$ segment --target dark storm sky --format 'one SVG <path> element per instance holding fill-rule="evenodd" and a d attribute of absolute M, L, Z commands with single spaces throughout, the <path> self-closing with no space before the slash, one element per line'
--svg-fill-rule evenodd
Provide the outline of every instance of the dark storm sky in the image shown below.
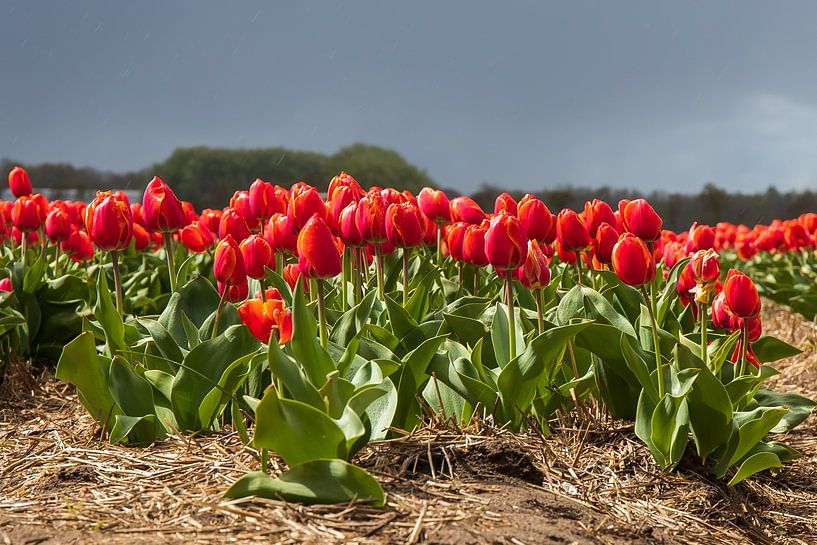
<path fill-rule="evenodd" d="M 745 190 L 815 186 L 817 170 L 817 2 L 599 2 L 367 1 L 363 2 L 59 1 L 0 1 L 0 156 L 31 162 L 63 161 L 115 170 L 140 168 L 166 157 L 175 147 L 200 144 L 231 147 L 279 146 L 330 152 L 357 140 L 394 148 L 445 185 L 468 191 L 485 182 L 532 190 L 561 183 L 694 190 L 708 180 Z"/>

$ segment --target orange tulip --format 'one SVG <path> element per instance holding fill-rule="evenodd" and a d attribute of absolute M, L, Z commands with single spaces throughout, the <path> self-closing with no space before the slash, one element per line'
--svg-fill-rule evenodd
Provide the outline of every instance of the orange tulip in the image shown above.
<path fill-rule="evenodd" d="M 285 308 L 284 303 L 279 294 L 277 298 L 268 296 L 263 300 L 257 298 L 248 300 L 238 307 L 238 314 L 241 320 L 258 340 L 265 343 L 269 342 L 273 330 L 277 331 L 279 344 L 285 344 L 290 341 L 292 334 L 292 315 L 290 310 Z M 268 290 L 268 294 L 273 293 Z"/>
<path fill-rule="evenodd" d="M 303 182 L 297 182 L 291 189 L 287 212 L 293 230 L 297 231 L 301 229 L 313 215 L 317 215 L 324 221 L 327 216 L 327 211 L 326 206 L 317 189 Z"/>
<path fill-rule="evenodd" d="M 339 275 L 342 268 L 341 259 L 336 240 L 329 229 L 325 221 L 319 216 L 313 215 L 302 229 L 297 238 L 297 248 L 300 270 L 303 275 L 310 278 L 330 278 Z"/>
<path fill-rule="evenodd" d="M 205 252 L 212 247 L 215 241 L 213 235 L 204 223 L 200 220 L 196 220 L 183 228 L 180 232 L 180 236 L 183 244 L 188 250 L 197 253 L 201 253 Z"/>

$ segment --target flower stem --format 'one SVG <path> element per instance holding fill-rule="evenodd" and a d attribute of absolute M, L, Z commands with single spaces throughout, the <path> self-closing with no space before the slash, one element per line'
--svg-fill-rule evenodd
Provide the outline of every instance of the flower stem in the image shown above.
<path fill-rule="evenodd" d="M 709 366 L 708 348 L 707 335 L 707 306 L 703 303 L 698 303 L 698 308 L 700 316 L 701 344 L 701 356 L 708 369 Z"/>
<path fill-rule="evenodd" d="M 409 296 L 409 266 L 410 248 L 402 248 L 403 282 L 403 303 L 404 307 L 408 304 Z"/>
<path fill-rule="evenodd" d="M 328 343 L 325 303 L 324 298 L 324 279 L 317 279 L 317 298 L 318 316 L 320 339 L 320 345 L 326 350 Z"/>
<path fill-rule="evenodd" d="M 115 250 L 111 252 L 111 256 L 114 279 L 115 287 L 115 296 L 117 310 L 121 318 L 124 314 L 123 293 L 122 288 L 122 284 L 119 263 L 119 252 Z"/>
<path fill-rule="evenodd" d="M 348 284 L 350 272 L 350 263 L 349 254 L 350 250 L 348 247 L 344 247 L 342 258 L 342 293 L 341 310 L 345 311 L 347 306 L 348 290 L 347 284 Z"/>
<path fill-rule="evenodd" d="M 582 274 L 581 259 L 582 259 L 581 252 L 576 252 L 576 256 L 577 280 L 579 286 L 583 285 L 582 276 L 584 275 Z"/>
<path fill-rule="evenodd" d="M 228 294 L 230 287 L 231 286 L 225 285 L 222 293 L 220 299 L 219 304 L 216 311 L 211 339 L 215 339 L 218 335 L 219 327 L 220 316 Z"/>
<path fill-rule="evenodd" d="M 175 264 L 175 260 L 173 243 L 172 234 L 165 231 L 164 236 L 165 248 L 167 259 L 170 282 L 171 292 L 175 292 L 177 283 Z"/>
<path fill-rule="evenodd" d="M 21 247 L 23 267 L 24 275 L 28 268 L 28 233 L 23 231 L 21 241 Z"/>
<path fill-rule="evenodd" d="M 55 250 L 54 273 L 54 278 L 59 277 L 60 271 L 60 259 L 61 255 L 60 250 L 60 244 L 58 241 L 55 245 Z"/>
<path fill-rule="evenodd" d="M 537 310 L 538 326 L 538 331 L 541 335 L 544 331 L 543 304 L 543 297 L 542 288 L 535 288 L 535 298 Z"/>
<path fill-rule="evenodd" d="M 516 356 L 516 345 L 515 324 L 515 320 L 513 298 L 513 283 L 510 269 L 505 271 L 505 285 L 508 313 L 509 337 L 509 357 L 512 361 Z"/>
<path fill-rule="evenodd" d="M 381 246 L 378 242 L 375 246 L 376 277 L 377 283 L 378 297 L 382 302 L 384 299 L 383 273 L 382 252 Z"/>
<path fill-rule="evenodd" d="M 361 276 L 362 274 L 360 260 L 359 261 L 360 247 L 354 250 L 356 253 L 353 260 L 354 262 L 352 267 L 354 284 L 353 286 L 354 302 L 356 306 L 361 298 Z"/>
<path fill-rule="evenodd" d="M 665 389 L 662 371 L 662 361 L 657 323 L 655 319 L 653 306 L 654 301 L 648 293 L 646 286 L 642 286 L 642 291 L 651 321 L 651 326 L 653 335 L 653 339 L 655 354 L 659 398 L 663 398 Z"/>
<path fill-rule="evenodd" d="M 441 247 L 442 237 L 442 224 L 438 222 L 437 225 L 437 235 L 436 256 L 436 260 L 438 267 L 442 267 L 442 251 Z"/>
<path fill-rule="evenodd" d="M 741 336 L 741 358 L 738 376 L 739 377 L 744 375 L 746 368 L 747 355 L 748 345 L 748 329 L 747 320 L 744 319 L 744 325 L 742 329 Z"/>

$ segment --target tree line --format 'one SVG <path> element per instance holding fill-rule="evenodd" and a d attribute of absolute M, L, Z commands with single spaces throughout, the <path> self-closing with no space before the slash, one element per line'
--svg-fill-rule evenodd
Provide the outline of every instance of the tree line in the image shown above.
<path fill-rule="evenodd" d="M 257 177 L 287 187 L 299 179 L 325 190 L 332 177 L 344 169 L 366 187 L 376 185 L 407 189 L 416 194 L 424 186 L 440 186 L 424 170 L 410 163 L 393 150 L 365 144 L 353 144 L 331 154 L 294 150 L 278 147 L 254 149 L 232 149 L 201 147 L 178 148 L 165 160 L 138 171 L 119 173 L 61 163 L 24 164 L 37 188 L 48 188 L 51 198 L 90 198 L 97 189 L 128 189 L 141 191 L 154 174 L 169 182 L 180 197 L 190 201 L 198 208 L 223 206 L 236 190 L 247 188 Z M 581 210 L 585 201 L 600 198 L 615 206 L 621 198 L 646 197 L 662 216 L 666 227 L 676 230 L 686 229 L 693 220 L 710 224 L 725 221 L 750 225 L 768 222 L 775 218 L 790 218 L 805 212 L 817 211 L 817 192 L 810 190 L 781 192 L 771 186 L 765 192 L 753 193 L 730 192 L 709 182 L 697 193 L 655 191 L 647 193 L 635 190 L 606 187 L 547 186 L 544 182 L 543 189 L 534 193 L 555 212 L 565 207 Z M 526 191 L 512 191 L 485 183 L 471 195 L 487 212 L 493 211 L 495 197 L 504 190 L 519 199 Z M 8 172 L 17 162 L 7 159 L 0 161 L 2 171 Z M 445 189 L 450 197 L 459 193 L 453 189 Z"/>

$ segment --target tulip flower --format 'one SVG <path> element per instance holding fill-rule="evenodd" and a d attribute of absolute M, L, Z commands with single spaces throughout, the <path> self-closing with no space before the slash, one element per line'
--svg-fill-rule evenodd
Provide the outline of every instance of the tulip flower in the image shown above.
<path fill-rule="evenodd" d="M 323 279 L 337 276 L 341 271 L 342 264 L 336 241 L 329 228 L 320 216 L 315 215 L 309 219 L 298 236 L 297 243 L 300 270 L 303 276 L 317 279 L 317 303 L 321 345 L 326 349 L 328 342 L 325 310 L 324 289 Z"/>
<path fill-rule="evenodd" d="M 266 239 L 274 253 L 286 253 L 292 255 L 296 253 L 297 236 L 293 228 L 287 215 L 280 213 L 271 215 L 266 232 Z"/>
<path fill-rule="evenodd" d="M 375 259 L 378 293 L 378 297 L 382 300 L 384 299 L 383 276 L 383 259 L 382 244 L 387 241 L 385 216 L 387 204 L 380 191 L 371 190 L 358 202 L 355 217 L 356 225 L 364 241 L 373 245 L 375 252 Z"/>
<path fill-rule="evenodd" d="M 11 280 L 7 277 L 0 280 L 0 292 L 13 292 L 13 286 Z"/>
<path fill-rule="evenodd" d="M 336 197 L 336 191 L 342 188 L 347 189 L 355 201 L 361 199 L 365 193 L 357 181 L 350 175 L 343 170 L 341 173 L 337 175 L 330 181 L 327 192 L 327 201 L 333 201 Z"/>
<path fill-rule="evenodd" d="M 593 242 L 596 260 L 605 265 L 612 265 L 612 251 L 619 238 L 619 234 L 614 227 L 606 222 L 602 222 L 597 228 Z"/>
<path fill-rule="evenodd" d="M 301 272 L 298 264 L 287 264 L 283 269 L 282 276 L 289 286 L 290 288 L 294 290 L 298 281 L 301 277 Z M 306 294 L 309 293 L 309 282 L 303 282 L 302 286 Z"/>
<path fill-rule="evenodd" d="M 250 187 L 249 192 L 249 207 L 251 212 L 255 218 L 261 221 L 263 236 L 263 229 L 266 222 L 273 214 L 285 212 L 285 209 L 280 209 L 273 184 L 269 183 L 257 178 Z"/>
<path fill-rule="evenodd" d="M 757 289 L 753 281 L 746 275 L 739 271 L 732 269 L 728 273 L 723 286 L 723 291 L 725 294 L 726 310 L 733 316 L 740 318 L 755 318 L 760 312 L 761 304 Z"/>
<path fill-rule="evenodd" d="M 135 249 L 139 252 L 143 252 L 148 249 L 151 243 L 151 235 L 143 226 L 137 223 L 133 223 L 133 237 Z"/>
<path fill-rule="evenodd" d="M 171 291 L 176 292 L 176 273 L 172 238 L 172 234 L 184 227 L 188 222 L 181 203 L 172 190 L 163 180 L 155 176 L 147 186 L 144 194 L 142 206 L 147 229 L 151 231 L 163 233 L 166 256 L 170 281 Z"/>
<path fill-rule="evenodd" d="M 45 232 L 51 242 L 56 244 L 65 240 L 76 227 L 72 224 L 71 219 L 66 207 L 59 206 L 52 209 L 46 218 L 45 225 Z"/>
<path fill-rule="evenodd" d="M 77 263 L 81 263 L 94 257 L 94 251 L 92 242 L 88 234 L 84 231 L 78 230 L 74 230 L 65 241 L 60 244 L 62 251 Z"/>
<path fill-rule="evenodd" d="M 505 290 L 506 302 L 508 309 L 510 359 L 516 358 L 516 345 L 515 318 L 513 304 L 513 286 L 511 270 L 520 267 L 527 259 L 528 243 L 527 238 L 520 222 L 516 217 L 502 214 L 493 217 L 485 235 L 485 252 L 489 263 L 505 277 Z"/>
<path fill-rule="evenodd" d="M 662 220 L 649 203 L 644 199 L 638 199 L 631 201 L 620 201 L 619 208 L 626 230 L 646 242 L 654 241 L 659 238 L 662 226 Z"/>
<path fill-rule="evenodd" d="M 38 230 L 42 224 L 42 219 L 38 203 L 31 196 L 21 196 L 15 202 L 11 211 L 11 215 L 13 226 L 23 232 L 30 232 Z"/>
<path fill-rule="evenodd" d="M 517 216 L 518 209 L 518 205 L 511 195 L 506 192 L 499 195 L 495 200 L 494 215 L 502 213 Z"/>
<path fill-rule="evenodd" d="M 130 204 L 124 194 L 113 194 L 108 191 L 103 192 L 97 192 L 96 196 L 86 209 L 85 214 L 85 228 L 95 245 L 102 250 L 110 253 L 113 267 L 117 311 L 123 316 L 124 306 L 121 277 L 119 265 L 119 253 L 129 247 L 133 234 L 133 224 Z"/>
<path fill-rule="evenodd" d="M 183 245 L 190 251 L 196 253 L 202 253 L 206 252 L 214 245 L 215 241 L 213 235 L 205 224 L 200 220 L 196 220 L 183 228 L 179 233 Z"/>
<path fill-rule="evenodd" d="M 230 200 L 229 207 L 237 212 L 244 220 L 247 226 L 251 232 L 255 232 L 259 226 L 259 221 L 253 212 L 251 208 L 249 191 L 236 191 Z"/>
<path fill-rule="evenodd" d="M 423 214 L 438 226 L 437 233 L 437 247 L 436 256 L 438 267 L 442 262 L 442 226 L 450 222 L 451 220 L 450 202 L 444 192 L 426 187 L 419 192 L 417 199 L 418 206 Z"/>
<path fill-rule="evenodd" d="M 472 199 L 466 196 L 460 196 L 450 200 L 451 216 L 453 221 L 462 221 L 469 224 L 479 224 L 487 217 L 482 208 Z"/>
<path fill-rule="evenodd" d="M 448 252 L 451 258 L 456 261 L 464 261 L 463 249 L 465 233 L 469 225 L 461 221 L 446 226 L 445 230 Z M 483 252 L 484 250 L 484 233 L 483 235 Z"/>
<path fill-rule="evenodd" d="M 280 296 L 274 297 L 272 290 L 268 290 L 266 297 L 250 299 L 238 307 L 238 314 L 241 320 L 258 340 L 265 343 L 271 342 L 273 331 L 277 332 L 277 340 L 279 344 L 286 344 L 291 340 L 292 332 L 292 315 L 290 310 L 285 308 L 284 303 Z"/>
<path fill-rule="evenodd" d="M 233 239 L 239 242 L 250 236 L 251 232 L 243 216 L 236 210 L 232 208 L 228 208 L 222 213 L 218 229 L 219 237 L 223 239 L 228 235 L 232 235 Z"/>
<path fill-rule="evenodd" d="M 386 210 L 385 227 L 387 240 L 396 247 L 402 248 L 403 274 L 403 304 L 407 305 L 409 290 L 409 259 L 410 249 L 421 244 L 424 237 L 425 224 L 419 208 L 411 202 L 405 202 L 398 204 L 390 204 Z"/>
<path fill-rule="evenodd" d="M 519 201 L 517 208 L 517 215 L 527 235 L 530 240 L 535 240 L 541 243 L 549 243 L 553 241 L 549 236 L 553 227 L 553 215 L 544 203 L 533 195 L 527 194 Z"/>
<path fill-rule="evenodd" d="M 456 225 L 465 225 L 465 228 L 462 240 L 462 260 L 476 267 L 483 267 L 488 265 L 489 263 L 485 248 L 486 242 L 486 235 L 489 226 L 486 220 L 481 225 L 473 225 L 461 223 Z"/>
<path fill-rule="evenodd" d="M 323 220 L 326 220 L 327 214 L 326 206 L 317 189 L 303 182 L 297 182 L 291 189 L 287 212 L 291 225 L 295 231 L 300 230 L 312 216 L 317 215 Z"/>
<path fill-rule="evenodd" d="M 575 211 L 568 209 L 564 209 L 558 214 L 556 223 L 557 233 L 557 238 L 564 250 L 575 252 L 581 252 L 588 248 L 592 242 L 591 238 L 583 220 Z"/>
<path fill-rule="evenodd" d="M 199 221 L 208 228 L 211 234 L 218 234 L 219 232 L 220 223 L 223 212 L 222 210 L 204 209 L 201 213 Z"/>
<path fill-rule="evenodd" d="M 614 212 L 608 203 L 598 199 L 593 199 L 593 202 L 585 202 L 584 215 L 584 221 L 587 231 L 591 238 L 595 238 L 598 229 L 604 222 L 612 226 L 616 223 Z"/>
<path fill-rule="evenodd" d="M 217 282 L 219 293 L 221 297 L 215 316 L 212 338 L 218 336 L 220 314 L 227 299 L 234 302 L 241 299 L 242 292 L 246 298 L 247 282 L 246 269 L 241 249 L 231 235 L 227 235 L 216 247 L 214 255 L 214 276 Z"/>
<path fill-rule="evenodd" d="M 240 247 L 244 260 L 246 268 L 247 276 L 254 279 L 261 280 L 266 276 L 265 267 L 273 267 L 273 252 L 268 243 L 262 236 L 255 234 L 242 241 Z"/>
<path fill-rule="evenodd" d="M 518 269 L 517 276 L 521 284 L 534 292 L 537 309 L 538 325 L 540 334 L 544 332 L 543 299 L 541 290 L 549 284 L 551 277 L 551 273 L 548 263 L 548 257 L 542 249 L 539 243 L 535 240 L 528 241 L 528 250 L 527 257 L 524 264 Z"/>
<path fill-rule="evenodd" d="M 693 225 L 689 232 L 689 236 L 687 240 L 686 246 L 688 254 L 700 251 L 714 248 L 715 238 L 715 232 L 709 225 Z"/>
<path fill-rule="evenodd" d="M 12 194 L 17 198 L 24 196 L 30 196 L 33 191 L 29 176 L 26 170 L 16 165 L 8 174 L 8 183 Z"/>

